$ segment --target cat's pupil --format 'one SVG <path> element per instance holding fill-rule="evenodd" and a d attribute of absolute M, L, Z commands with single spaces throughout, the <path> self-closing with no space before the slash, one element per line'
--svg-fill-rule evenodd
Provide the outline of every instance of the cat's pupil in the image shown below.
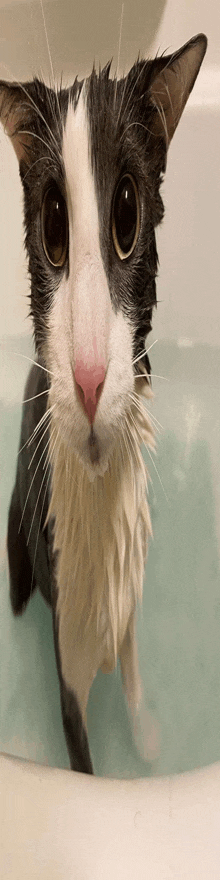
<path fill-rule="evenodd" d="M 136 187 L 133 180 L 128 174 L 122 177 L 117 187 L 114 199 L 113 214 L 113 238 L 116 250 L 122 260 L 131 253 L 135 245 L 137 238 L 139 221 L 139 217 L 137 193 Z"/>
<path fill-rule="evenodd" d="M 66 257 L 68 232 L 67 225 L 67 214 L 65 201 L 57 186 L 53 184 L 47 191 L 43 200 L 41 221 L 43 246 L 47 257 L 54 266 L 63 266 Z"/>

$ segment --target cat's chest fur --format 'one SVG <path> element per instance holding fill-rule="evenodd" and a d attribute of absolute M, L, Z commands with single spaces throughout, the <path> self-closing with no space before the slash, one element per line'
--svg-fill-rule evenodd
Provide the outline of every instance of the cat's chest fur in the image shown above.
<path fill-rule="evenodd" d="M 140 448 L 140 437 L 153 448 L 154 442 L 153 433 L 144 406 L 138 418 L 130 426 L 132 441 L 130 447 L 122 434 L 120 445 L 115 446 L 106 472 L 91 482 L 85 469 L 74 452 L 68 453 L 58 436 L 56 422 L 52 420 L 50 442 L 52 469 L 50 502 L 48 516 L 53 518 L 54 551 L 56 555 L 57 617 L 59 646 L 63 678 L 70 689 L 74 685 L 84 715 L 91 685 L 99 667 L 109 673 L 115 666 L 131 615 L 142 596 L 143 573 L 151 525 L 146 493 L 146 473 Z M 147 397 L 152 395 L 147 388 Z"/>

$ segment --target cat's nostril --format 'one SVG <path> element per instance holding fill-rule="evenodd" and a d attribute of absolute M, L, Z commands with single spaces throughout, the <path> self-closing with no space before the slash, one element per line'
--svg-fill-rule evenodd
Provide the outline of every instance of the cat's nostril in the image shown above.
<path fill-rule="evenodd" d="M 80 401 L 89 420 L 90 424 L 92 424 L 94 420 L 97 407 L 104 383 L 106 372 L 106 368 L 104 364 L 94 365 L 89 367 L 80 361 L 76 363 L 74 375 L 77 391 Z"/>

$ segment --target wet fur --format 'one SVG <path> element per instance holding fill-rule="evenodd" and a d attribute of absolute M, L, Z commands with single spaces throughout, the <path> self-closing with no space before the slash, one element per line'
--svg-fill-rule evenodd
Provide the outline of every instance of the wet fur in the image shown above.
<path fill-rule="evenodd" d="M 150 396 L 150 368 L 145 340 L 151 328 L 152 310 L 156 302 L 157 255 L 155 229 L 164 215 L 160 187 L 166 164 L 167 149 L 206 50 L 206 39 L 200 36 L 173 56 L 137 62 L 125 78 L 117 82 L 110 79 L 110 65 L 81 84 L 76 80 L 71 89 L 50 90 L 39 79 L 25 85 L 0 83 L 1 119 L 17 153 L 24 192 L 25 237 L 31 282 L 30 298 L 37 358 L 26 387 L 18 465 L 9 516 L 8 541 L 12 608 L 16 614 L 22 611 L 36 585 L 52 607 L 55 645 L 64 727 L 72 769 L 93 772 L 86 731 L 86 707 L 90 686 L 100 665 L 106 672 L 114 668 L 119 653 L 128 702 L 134 719 L 140 706 L 141 688 L 135 639 L 135 611 L 142 594 L 143 571 L 151 527 L 146 495 L 146 473 L 140 449 L 142 441 L 150 451 L 154 444 L 152 424 L 143 401 Z M 110 225 L 112 199 L 116 182 L 125 171 L 138 181 L 141 210 L 141 226 L 134 253 L 121 263 L 112 244 Z M 42 194 L 50 178 L 56 181 L 66 200 L 69 219 L 69 253 L 63 269 L 54 269 L 48 262 L 42 246 L 40 228 Z M 90 332 L 94 334 L 101 359 L 103 347 L 108 351 L 108 369 L 93 428 L 89 427 L 77 397 L 73 380 L 74 352 L 80 341 L 90 354 Z M 80 216 L 80 191 L 86 220 Z M 77 155 L 77 131 L 81 140 Z"/>

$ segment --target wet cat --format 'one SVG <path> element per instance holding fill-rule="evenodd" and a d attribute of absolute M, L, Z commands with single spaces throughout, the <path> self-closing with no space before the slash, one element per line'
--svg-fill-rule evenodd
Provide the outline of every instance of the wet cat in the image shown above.
<path fill-rule="evenodd" d="M 206 37 L 200 34 L 172 55 L 137 61 L 124 79 L 111 79 L 110 63 L 98 75 L 93 68 L 90 78 L 56 91 L 36 79 L 26 84 L 0 82 L 0 118 L 17 154 L 24 195 L 25 238 L 31 282 L 31 309 L 37 358 L 27 381 L 16 480 L 9 513 L 8 540 L 11 603 L 15 614 L 21 613 L 36 585 L 52 608 L 55 647 L 60 686 L 63 723 L 72 769 L 93 773 L 86 727 L 86 708 L 90 689 L 98 668 L 110 673 L 119 655 L 127 699 L 135 725 L 141 705 L 141 686 L 135 637 L 135 609 L 142 596 L 143 573 L 151 527 L 146 491 L 147 475 L 141 452 L 142 442 L 153 450 L 154 438 L 151 420 L 143 401 L 151 396 L 150 365 L 145 345 L 156 300 L 157 254 L 155 232 L 164 212 L 160 190 L 170 142 L 196 78 L 206 50 Z"/>

